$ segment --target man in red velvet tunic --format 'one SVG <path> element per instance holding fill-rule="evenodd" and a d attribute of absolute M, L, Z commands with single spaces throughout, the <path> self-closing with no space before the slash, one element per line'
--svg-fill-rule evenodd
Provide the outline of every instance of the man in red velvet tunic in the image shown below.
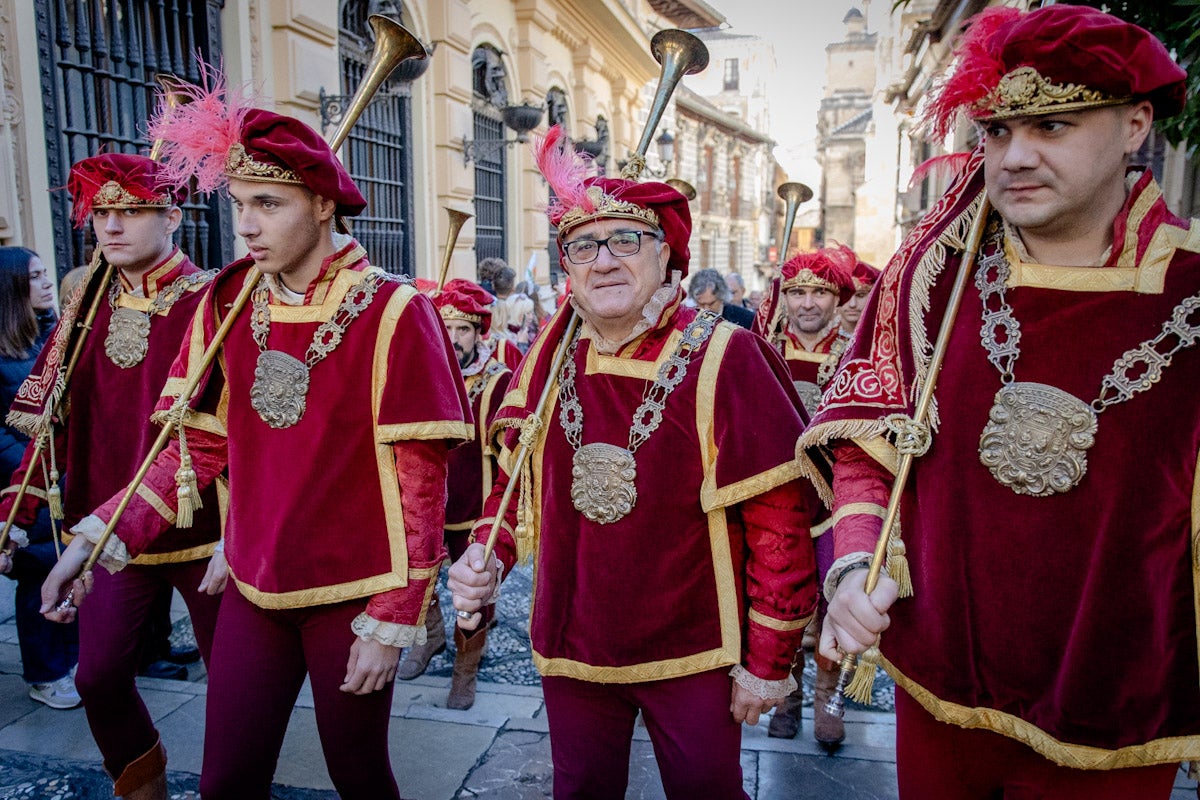
<path fill-rule="evenodd" d="M 206 798 L 266 798 L 292 708 L 307 673 L 311 680 L 317 722 L 331 779 L 342 798 L 398 798 L 387 741 L 393 678 L 401 648 L 424 640 L 424 615 L 443 555 L 447 447 L 471 436 L 469 408 L 445 332 L 429 300 L 405 282 L 370 264 L 363 248 L 349 236 L 333 233 L 333 215 L 357 215 L 367 205 L 326 143 L 302 122 L 267 111 L 231 107 L 216 119 L 220 96 L 196 98 L 151 132 L 164 138 L 167 167 L 195 171 L 200 188 L 227 185 L 250 256 L 224 268 L 206 295 L 159 401 L 157 416 L 181 415 L 184 435 L 159 456 L 104 550 L 101 564 L 114 569 L 153 546 L 164 526 L 159 509 L 175 509 L 177 479 L 204 487 L 227 469 L 230 499 L 224 550 L 232 580 L 219 615 L 210 671 L 201 793 Z M 67 549 L 44 594 L 50 606 L 61 592 L 54 579 L 71 578 L 117 505 L 115 496 L 74 528 L 81 536 Z M 200 357 L 244 285 L 253 289 L 249 304 L 233 323 L 213 367 L 204 372 Z M 203 373 L 199 391 L 182 413 L 176 401 L 185 380 Z M 197 143 L 189 132 L 233 131 L 233 142 L 208 135 Z M 190 458 L 194 477 L 179 466 Z"/>
<path fill-rule="evenodd" d="M 467 548 L 471 529 L 482 513 L 484 501 L 494 482 L 496 462 L 495 454 L 488 442 L 487 431 L 506 392 L 512 372 L 484 342 L 491 325 L 493 296 L 476 283 L 463 279 L 453 279 L 433 298 L 457 357 L 475 422 L 475 439 L 450 453 L 448 469 L 445 539 L 451 560 L 459 559 Z M 455 626 L 456 654 L 451 688 L 447 701 L 447 708 L 468 709 L 474 702 L 477 673 L 486 643 L 486 630 L 466 638 Z M 407 651 L 397 673 L 398 678 L 407 680 L 423 673 L 433 655 L 445 648 L 446 639 L 442 614 L 435 593 L 426 617 L 427 642 Z"/>
<path fill-rule="evenodd" d="M 756 316 L 754 329 L 779 349 L 787 364 L 792 381 L 808 415 L 815 411 L 823 388 L 832 376 L 849 339 L 835 317 L 839 305 L 849 302 L 853 295 L 852 273 L 858 261 L 852 250 L 844 245 L 798 254 L 784 263 L 772 287 L 771 298 Z M 823 601 L 806 632 L 794 671 L 798 686 L 780 705 L 772 716 L 767 734 L 775 738 L 794 738 L 800 729 L 803 698 L 801 679 L 804 668 L 804 652 L 815 651 L 820 622 L 825 606 Z M 845 738 L 842 719 L 824 712 L 824 706 L 837 683 L 837 663 L 816 655 L 814 715 L 814 738 L 826 749 L 836 748 Z M 829 527 L 828 515 L 822 511 L 814 521 L 813 533 L 819 581 L 823 578 L 834 558 L 831 538 L 822 535 Z"/>
<path fill-rule="evenodd" d="M 980 123 L 984 141 L 884 270 L 854 340 L 802 444 L 834 450 L 836 562 L 825 585 L 831 601 L 821 649 L 830 658 L 880 642 L 867 656 L 882 663 L 897 682 L 897 762 L 901 797 L 1167 798 L 1180 760 L 1200 758 L 1200 666 L 1197 649 L 1200 411 L 1194 395 L 1200 378 L 1200 224 L 1171 215 L 1149 170 L 1126 168 L 1156 117 L 1173 115 L 1183 106 L 1185 74 L 1148 32 L 1087 7 L 1056 5 L 1027 13 L 1000 7 L 977 17 L 959 44 L 959 64 L 932 105 L 934 129 L 943 132 L 961 109 Z M 922 437 L 892 415 L 913 416 L 971 226 L 986 195 L 992 210 L 950 337 L 935 391 L 937 425 L 904 490 L 900 530 L 887 547 L 889 574 L 869 598 L 864 592 L 866 559 L 875 546 L 900 448 Z M 892 605 L 900 588 L 914 595 Z"/>
<path fill-rule="evenodd" d="M 74 524 L 130 481 L 158 431 L 149 418 L 211 275 L 198 269 L 171 240 L 180 223 L 185 189 L 164 188 L 162 167 L 143 155 L 101 154 L 74 164 L 68 182 L 76 225 L 91 224 L 98 248 L 82 290 L 66 300 L 64 315 L 13 404 L 8 420 L 33 436 L 41 430 L 51 401 L 63 391 L 61 374 L 92 301 L 99 298 L 99 307 L 61 406 L 67 411 L 53 428 L 54 459 L 31 465 L 32 446 L 0 501 L 0 514 L 7 516 L 26 472 L 32 468 L 31 483 L 16 517 L 16 525 L 32 524 L 39 508 L 61 491 L 67 527 Z M 90 726 L 118 795 L 129 797 L 165 797 L 165 751 L 135 684 L 151 603 L 163 588 L 178 588 L 188 606 L 200 651 L 207 661 L 225 572 L 221 557 L 209 561 L 220 538 L 219 507 L 215 485 L 201 497 L 204 504 L 189 527 L 176 527 L 175 515 L 163 507 L 155 510 L 165 534 L 120 573 L 96 575 L 93 600 L 80 616 L 80 659 L 76 680 Z M 51 469 L 66 476 L 64 488 L 47 487 L 44 477 Z M 108 264 L 115 268 L 110 283 L 102 283 Z"/>
<path fill-rule="evenodd" d="M 495 589 L 497 564 L 483 565 L 483 548 L 513 469 L 519 436 L 537 443 L 520 476 L 523 501 L 503 518 L 496 552 L 506 571 L 527 555 L 537 559 L 530 628 L 534 662 L 542 674 L 553 752 L 555 797 L 624 798 L 633 722 L 641 709 L 656 751 L 668 798 L 742 798 L 740 724 L 751 723 L 793 689 L 790 668 L 799 639 L 815 607 L 813 554 L 807 525 L 820 503 L 791 447 L 804 424 L 782 362 L 763 340 L 713 314 L 683 307 L 679 278 L 687 271 L 690 218 L 686 198 L 667 185 L 606 178 L 573 179 L 574 152 L 554 127 L 539 151 L 539 165 L 561 204 L 551 210 L 573 292 L 523 360 L 497 418 L 501 470 L 467 553 L 451 569 L 451 589 L 464 626 L 476 627 Z M 552 390 L 539 421 L 531 414 L 548 382 Z M 552 358 L 560 346 L 566 346 L 563 368 L 552 374 Z M 744 425 L 747 416 L 772 420 L 770 425 Z M 580 321 L 572 337 L 568 320 L 577 313 Z"/>
<path fill-rule="evenodd" d="M 823 386 L 831 378 L 838 359 L 845 347 L 846 339 L 835 319 L 838 306 L 847 302 L 853 295 L 852 271 L 858 260 L 847 246 L 838 246 L 796 255 L 781 267 L 778 291 L 772 291 L 772 304 L 757 316 L 755 330 L 779 348 L 788 364 L 793 382 L 810 416 L 815 411 Z"/>

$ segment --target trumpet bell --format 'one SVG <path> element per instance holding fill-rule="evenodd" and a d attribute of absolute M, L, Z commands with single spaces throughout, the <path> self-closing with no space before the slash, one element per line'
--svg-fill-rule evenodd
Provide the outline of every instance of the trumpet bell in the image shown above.
<path fill-rule="evenodd" d="M 669 99 L 683 75 L 700 72 L 707 67 L 709 59 L 708 49 L 699 38 L 683 30 L 670 29 L 660 31 L 653 36 L 651 42 L 651 53 L 663 68 L 642 135 L 636 148 L 622 172 L 622 178 L 637 180 L 645 166 L 645 156 L 654 133 L 664 113 Z"/>

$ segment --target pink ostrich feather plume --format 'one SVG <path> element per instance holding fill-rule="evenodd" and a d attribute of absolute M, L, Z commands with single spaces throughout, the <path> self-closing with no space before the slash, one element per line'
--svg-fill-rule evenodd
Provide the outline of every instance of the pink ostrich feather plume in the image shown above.
<path fill-rule="evenodd" d="M 560 125 L 553 125 L 545 136 L 535 140 L 535 160 L 539 170 L 552 189 L 556 198 L 548 207 L 547 211 L 552 220 L 556 221 L 571 208 L 582 208 L 588 212 L 595 211 L 594 204 L 587 195 L 585 182 L 592 170 L 592 158 L 578 153 Z"/>
<path fill-rule="evenodd" d="M 832 265 L 831 278 L 840 285 L 852 285 L 852 276 L 859 259 L 851 248 L 844 244 L 830 245 L 822 251 L 828 261 Z"/>
<path fill-rule="evenodd" d="M 950 179 L 957 175 L 965 169 L 971 158 L 971 153 L 950 153 L 929 158 L 916 167 L 909 184 L 910 189 L 919 185 L 926 177 L 931 176 L 943 179 Z"/>
<path fill-rule="evenodd" d="M 252 105 L 239 89 L 228 89 L 222 70 L 201 60 L 202 85 L 185 85 L 176 107 L 170 108 L 160 94 L 159 109 L 149 124 L 149 137 L 162 140 L 163 183 L 185 186 L 190 178 L 195 178 L 197 190 L 207 193 L 226 185 L 225 161 L 230 148 L 239 142 L 244 118 Z"/>
<path fill-rule="evenodd" d="M 934 137 L 943 138 L 950 133 L 961 110 L 970 108 L 988 95 L 997 85 L 1007 71 L 999 56 L 998 35 L 1024 14 L 1019 9 L 1007 7 L 993 7 L 985 10 L 972 18 L 968 27 L 955 47 L 956 65 L 948 77 L 934 88 L 922 117 Z"/>

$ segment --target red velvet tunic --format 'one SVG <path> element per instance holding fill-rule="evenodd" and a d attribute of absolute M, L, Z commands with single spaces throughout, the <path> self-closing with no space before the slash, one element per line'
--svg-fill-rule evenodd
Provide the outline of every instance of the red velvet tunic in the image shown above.
<path fill-rule="evenodd" d="M 490 354 L 480 369 L 464 378 L 467 394 L 472 403 L 472 412 L 475 422 L 475 436 L 473 440 L 451 451 L 448 459 L 446 529 L 468 531 L 482 513 L 484 499 L 489 494 L 495 478 L 494 469 L 495 454 L 488 442 L 487 431 L 494 418 L 510 382 L 513 373 Z"/>
<path fill-rule="evenodd" d="M 979 459 L 979 440 L 1001 380 L 980 342 L 981 299 L 969 281 L 935 392 L 940 422 L 929 453 L 917 460 L 902 506 L 902 527 L 916 596 L 896 602 L 881 648 L 897 681 L 937 718 L 954 724 L 990 729 L 1022 741 L 1061 765 L 1102 769 L 1200 758 L 1200 668 L 1197 649 L 1200 602 L 1200 557 L 1194 544 L 1200 521 L 1197 457 L 1200 452 L 1200 348 L 1179 351 L 1154 387 L 1102 412 L 1086 473 L 1075 489 L 1047 497 L 1020 496 L 996 481 Z M 1148 171 L 1134 187 L 1114 230 L 1113 254 L 1104 268 L 1067 268 L 1021 263 L 1012 248 L 1008 300 L 1022 328 L 1016 380 L 1046 383 L 1091 403 L 1121 354 L 1156 336 L 1182 299 L 1200 293 L 1200 225 L 1170 216 Z M 873 550 L 896 452 L 882 435 L 882 415 L 910 411 L 920 367 L 911 356 L 914 337 L 934 340 L 960 255 L 936 263 L 905 245 L 872 298 L 856 341 L 802 444 L 837 442 L 835 534 L 838 556 Z M 978 196 L 979 180 L 952 188 L 945 215 L 952 220 Z M 929 314 L 914 301 L 928 285 Z M 962 241 L 959 221 L 946 239 Z"/>
<path fill-rule="evenodd" d="M 97 290 L 105 294 L 69 386 L 66 425 L 55 427 L 59 470 L 64 476 L 65 529 L 71 526 L 129 484 L 159 432 L 150 419 L 161 389 L 209 281 L 195 283 L 168 309 L 151 317 L 146 357 L 134 367 L 120 368 L 104 352 L 113 311 L 107 297 L 109 286 L 98 286 L 100 267 L 88 277 L 80 318 Z M 138 556 L 134 563 L 145 564 L 184 561 L 209 557 L 221 531 L 221 517 L 215 484 L 202 493 L 203 504 L 190 528 L 174 528 L 174 512 L 160 506 L 155 512 L 169 531 Z M 201 271 L 177 249 L 168 258 L 143 275 L 141 298 L 123 290 L 118 305 L 146 311 L 158 294 L 180 278 Z M 66 332 L 56 329 L 12 407 L 18 414 L 34 415 L 41 406 L 32 400 L 56 345 Z M 35 491 L 27 495 L 16 521 L 18 525 L 30 524 L 44 500 L 44 480 L 40 464 L 36 466 L 31 484 Z M 26 472 L 33 451 L 31 446 L 13 478 L 15 492 Z M 13 495 L 7 493 L 0 503 L 0 514 L 8 515 Z"/>
<path fill-rule="evenodd" d="M 417 624 L 441 560 L 446 442 L 470 437 L 470 416 L 461 379 L 442 325 L 429 300 L 401 281 L 385 280 L 366 309 L 348 325 L 338 346 L 311 369 L 306 410 L 297 425 L 271 429 L 250 406 L 249 395 L 260 350 L 251 333 L 249 307 L 233 327 L 222 349 L 218 369 L 210 371 L 188 417 L 189 439 L 201 483 L 227 465 L 231 492 L 224 554 L 241 593 L 263 608 L 300 607 L 392 593 L 388 613 L 375 618 L 411 625 Z M 352 240 L 326 261 L 301 306 L 272 303 L 268 347 L 303 359 L 319 323 L 333 316 L 347 291 L 370 269 L 363 249 Z M 180 354 L 159 403 L 160 413 L 169 408 L 218 324 L 213 311 L 223 312 L 242 288 L 253 262 L 246 258 L 224 269 L 194 321 L 191 339 Z M 174 503 L 172 487 L 180 448 L 176 442 L 159 457 L 145 484 L 164 503 Z M 142 523 L 145 503 L 134 502 L 116 531 L 131 553 L 141 552 L 156 534 Z M 111 516 L 112 502 L 96 512 L 102 519 Z"/>
<path fill-rule="evenodd" d="M 719 322 L 709 340 L 693 353 L 685 379 L 668 397 L 661 424 L 635 453 L 637 500 L 629 515 L 608 525 L 591 522 L 573 507 L 570 495 L 573 451 L 560 424 L 557 392 L 553 392 L 542 419 L 547 423 L 532 458 L 532 541 L 516 543 L 536 550 L 536 577 L 530 624 L 535 663 L 542 673 L 617 684 L 676 677 L 740 663 L 764 681 L 785 679 L 804 627 L 815 608 L 815 573 L 808 522 L 819 503 L 794 458 L 793 443 L 804 425 L 782 361 L 764 340 L 729 323 Z M 601 355 L 585 333 L 575 353 L 577 395 L 584 411 L 582 441 L 627 446 L 633 414 L 660 365 L 670 354 L 696 311 L 678 306 L 678 296 L 653 328 L 611 356 Z M 517 445 L 515 425 L 530 414 L 549 376 L 551 356 L 562 337 L 571 307 L 564 304 L 523 362 L 496 421 L 503 429 L 502 472 L 474 534 L 482 541 L 489 532 Z M 512 508 L 496 552 L 509 567 L 516 559 Z"/>
<path fill-rule="evenodd" d="M 841 338 L 840 327 L 835 325 L 811 350 L 807 349 L 789 329 L 784 332 L 781 348 L 794 385 L 810 417 L 815 412 L 823 386 L 833 374 L 833 367 L 840 353 L 840 348 L 835 352 L 834 346 Z"/>

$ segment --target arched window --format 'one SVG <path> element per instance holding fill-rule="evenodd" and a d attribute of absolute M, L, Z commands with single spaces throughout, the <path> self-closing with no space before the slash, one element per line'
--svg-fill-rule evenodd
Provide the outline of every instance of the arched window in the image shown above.
<path fill-rule="evenodd" d="M 475 245 L 477 261 L 489 257 L 507 258 L 506 225 L 506 147 L 496 147 L 477 152 L 474 162 L 475 194 L 474 198 L 476 238 Z M 505 139 L 506 130 L 499 110 L 508 104 L 508 86 L 507 75 L 499 51 L 488 44 L 476 48 L 472 55 L 473 83 L 473 137 L 476 141 Z"/>
<path fill-rule="evenodd" d="M 371 262 L 390 272 L 415 275 L 415 249 L 413 241 L 412 132 L 411 85 L 393 77 L 381 86 L 351 130 L 342 150 L 345 165 L 367 202 L 365 212 L 353 220 L 353 235 L 366 249 Z M 342 0 L 339 19 L 339 40 L 342 94 L 353 95 L 361 82 L 374 48 L 373 33 L 367 21 L 369 13 L 383 13 L 406 24 L 402 3 L 373 0 Z"/>

